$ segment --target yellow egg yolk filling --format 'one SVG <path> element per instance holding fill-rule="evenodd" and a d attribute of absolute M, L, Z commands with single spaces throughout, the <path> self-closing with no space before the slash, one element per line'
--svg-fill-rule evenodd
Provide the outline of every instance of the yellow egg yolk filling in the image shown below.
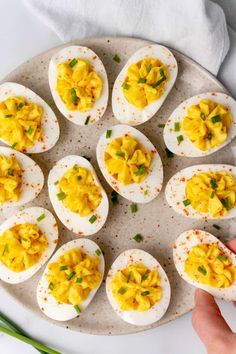
<path fill-rule="evenodd" d="M 184 119 L 182 125 L 182 130 L 185 135 L 189 138 L 198 149 L 205 151 L 221 145 L 227 138 L 228 132 L 232 122 L 232 116 L 229 111 L 228 108 L 216 102 L 212 101 L 208 99 L 204 99 L 197 104 L 190 107 L 187 111 L 187 115 Z"/>
<path fill-rule="evenodd" d="M 57 262 L 49 264 L 46 276 L 49 286 L 50 294 L 60 303 L 78 305 L 83 301 L 86 300 L 92 290 L 97 287 L 100 283 L 102 276 L 101 272 L 99 270 L 99 263 L 100 261 L 98 257 L 90 257 L 79 249 L 75 248 L 64 253 L 58 258 Z"/>
<path fill-rule="evenodd" d="M 58 199 L 62 201 L 65 207 L 72 211 L 72 212 L 77 213 L 82 217 L 84 217 L 90 214 L 97 209 L 100 204 L 102 199 L 101 188 L 97 185 L 96 185 L 93 177 L 91 173 L 88 169 L 74 165 L 74 167 L 70 169 L 65 173 L 61 179 L 58 184 L 60 191 L 57 195 Z"/>
<path fill-rule="evenodd" d="M 0 237 L 0 259 L 3 264 L 15 272 L 20 272 L 28 269 L 37 263 L 41 257 L 43 253 L 48 246 L 48 243 L 45 236 L 36 224 L 25 223 L 23 224 L 19 224 L 3 232 L 3 233 Z"/>
<path fill-rule="evenodd" d="M 127 74 L 125 80 L 122 85 L 122 90 L 125 97 L 128 102 L 133 105 L 137 108 L 141 110 L 142 109 L 162 96 L 164 92 L 165 85 L 169 78 L 168 73 L 167 67 L 159 60 L 154 58 L 146 58 L 134 64 L 132 64 L 128 67 Z"/>
<path fill-rule="evenodd" d="M 185 271 L 191 279 L 202 284 L 208 285 L 215 288 L 223 288 L 230 287 L 234 282 L 236 278 L 236 267 L 233 266 L 229 256 L 225 255 L 223 251 L 219 247 L 216 242 L 215 244 L 200 244 L 192 248 L 185 262 Z"/>
<path fill-rule="evenodd" d="M 32 147 L 36 141 L 38 141 L 41 139 L 42 133 L 41 121 L 43 112 L 43 108 L 37 104 L 32 102 L 29 102 L 23 97 L 14 96 L 9 98 L 2 102 L 0 102 L 0 138 L 8 142 L 11 147 L 15 149 L 20 151 L 24 151 L 28 148 Z"/>
<path fill-rule="evenodd" d="M 71 111 L 80 110 L 78 111 L 85 112 L 91 110 L 94 104 L 101 96 L 103 87 L 103 83 L 101 77 L 94 71 L 93 67 L 89 61 L 85 59 L 75 58 L 66 62 L 60 63 L 57 66 L 57 85 L 56 89 L 60 97 L 65 104 L 67 109 Z"/>
<path fill-rule="evenodd" d="M 224 171 L 215 172 L 211 171 L 208 172 L 196 174 L 187 181 L 185 191 L 187 200 L 189 201 L 192 207 L 200 212 L 205 213 L 210 213 L 210 215 L 214 217 L 219 218 L 227 214 L 229 210 L 230 210 L 236 206 L 236 178 L 232 175 Z"/>
<path fill-rule="evenodd" d="M 4 204 L 4 202 L 10 202 L 8 201 L 14 202 L 19 200 L 20 196 L 22 181 L 22 170 L 20 165 L 16 158 L 13 156 L 7 157 L 3 155 L 0 155 L 0 205 Z"/>
<path fill-rule="evenodd" d="M 122 183 L 122 184 L 127 185 L 134 183 L 140 183 L 146 179 L 148 172 L 152 159 L 152 153 L 147 151 L 139 142 L 137 139 L 131 136 L 126 135 L 122 137 L 114 139 L 107 147 L 104 155 L 105 165 L 108 173 L 112 175 L 115 179 Z"/>
<path fill-rule="evenodd" d="M 162 289 L 160 285 L 160 280 L 158 272 L 155 270 L 150 270 L 144 265 L 140 263 L 136 264 L 130 264 L 127 268 L 117 271 L 112 280 L 110 286 L 114 298 L 118 304 L 121 310 L 126 311 L 147 311 L 154 305 L 162 298 Z"/>

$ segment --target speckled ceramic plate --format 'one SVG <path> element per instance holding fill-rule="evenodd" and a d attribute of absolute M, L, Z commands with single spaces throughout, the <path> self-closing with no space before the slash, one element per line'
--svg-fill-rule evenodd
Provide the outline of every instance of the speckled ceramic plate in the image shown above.
<path fill-rule="evenodd" d="M 126 249 L 138 247 L 152 254 L 161 264 L 165 270 L 171 283 L 172 295 L 170 305 L 164 317 L 158 322 L 151 326 L 137 327 L 124 322 L 115 314 L 106 297 L 104 284 L 102 285 L 92 303 L 80 317 L 65 323 L 57 324 L 78 331 L 96 334 L 125 334 L 135 332 L 154 327 L 174 319 L 189 311 L 193 305 L 193 295 L 194 289 L 182 280 L 175 269 L 172 257 L 172 245 L 174 241 L 181 232 L 194 227 L 207 230 L 219 237 L 224 241 L 232 236 L 236 226 L 234 221 L 223 221 L 216 222 L 222 227 L 219 232 L 212 227 L 213 221 L 191 220 L 179 215 L 169 208 L 165 200 L 163 191 L 166 183 L 171 176 L 179 170 L 191 165 L 202 163 L 223 163 L 234 164 L 235 160 L 233 153 L 234 142 L 209 157 L 195 158 L 182 158 L 176 156 L 172 159 L 167 159 L 162 135 L 163 130 L 157 127 L 159 123 L 164 123 L 176 106 L 189 97 L 200 93 L 217 90 L 222 92 L 226 92 L 225 88 L 209 73 L 191 60 L 178 52 L 173 51 L 179 66 L 179 71 L 176 83 L 160 110 L 152 119 L 138 127 L 151 141 L 156 146 L 164 165 L 164 184 L 162 192 L 155 200 L 146 205 L 140 205 L 137 213 L 132 214 L 130 210 L 130 202 L 119 196 L 119 205 L 111 205 L 108 219 L 104 227 L 96 234 L 90 237 L 96 241 L 104 252 L 107 270 L 116 257 Z M 42 168 L 46 179 L 49 170 L 58 159 L 70 154 L 85 155 L 89 157 L 104 187 L 109 195 L 111 190 L 99 171 L 96 160 L 96 144 L 102 132 L 117 122 L 112 113 L 110 101 L 105 114 L 99 122 L 91 126 L 76 126 L 61 116 L 53 102 L 48 83 L 48 64 L 52 55 L 60 48 L 56 48 L 31 59 L 7 76 L 4 81 L 15 81 L 32 89 L 51 105 L 58 118 L 61 129 L 61 136 L 55 147 L 50 151 L 32 156 Z M 97 53 L 105 65 L 109 79 L 110 93 L 116 77 L 129 57 L 138 49 L 146 45 L 147 41 L 137 39 L 121 38 L 89 38 L 74 43 L 89 47 Z M 36 300 L 36 286 L 43 270 L 24 283 L 17 285 L 11 285 L 1 282 L 1 286 L 13 297 L 29 309 L 43 318 L 47 319 L 39 309 Z M 44 188 L 37 199 L 28 205 L 44 206 L 53 212 L 48 196 L 46 184 Z M 60 235 L 60 244 L 70 240 L 75 236 L 64 228 L 58 220 Z M 144 242 L 137 244 L 133 239 L 133 235 L 140 233 L 144 236 Z M 113 57 L 117 52 L 122 60 L 119 64 L 114 61 Z M 5 218 L 1 214 L 1 221 Z"/>

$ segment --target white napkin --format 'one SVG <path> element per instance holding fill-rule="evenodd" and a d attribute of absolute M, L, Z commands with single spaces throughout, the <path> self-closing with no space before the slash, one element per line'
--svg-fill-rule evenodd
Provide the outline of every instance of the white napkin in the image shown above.
<path fill-rule="evenodd" d="M 147 39 L 176 49 L 190 57 L 199 63 L 214 74 L 217 74 L 220 66 L 226 55 L 229 48 L 229 40 L 224 13 L 218 5 L 208 0 L 24 0 L 28 5 L 50 28 L 54 30 L 63 41 L 69 41 L 86 37 L 97 36 L 129 36 Z"/>

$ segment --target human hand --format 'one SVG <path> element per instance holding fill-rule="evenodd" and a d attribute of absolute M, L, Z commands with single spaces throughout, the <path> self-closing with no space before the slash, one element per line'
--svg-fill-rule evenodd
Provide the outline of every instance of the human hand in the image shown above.
<path fill-rule="evenodd" d="M 192 315 L 192 323 L 195 330 L 205 346 L 208 354 L 236 354 L 236 332 L 234 334 L 222 316 L 219 308 L 214 299 L 214 297 L 205 291 L 198 288 L 195 293 L 195 308 Z M 236 239 L 235 239 L 227 243 L 227 247 L 236 253 Z M 235 307 L 236 306 L 236 302 L 234 302 Z M 235 315 L 236 318 L 236 312 Z"/>

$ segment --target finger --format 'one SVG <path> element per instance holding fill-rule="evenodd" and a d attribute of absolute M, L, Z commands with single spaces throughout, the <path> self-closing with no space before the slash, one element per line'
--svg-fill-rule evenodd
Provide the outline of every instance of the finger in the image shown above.
<path fill-rule="evenodd" d="M 230 240 L 230 241 L 226 243 L 226 245 L 229 249 L 235 253 L 236 253 L 236 239 L 232 239 L 234 240 Z"/>

